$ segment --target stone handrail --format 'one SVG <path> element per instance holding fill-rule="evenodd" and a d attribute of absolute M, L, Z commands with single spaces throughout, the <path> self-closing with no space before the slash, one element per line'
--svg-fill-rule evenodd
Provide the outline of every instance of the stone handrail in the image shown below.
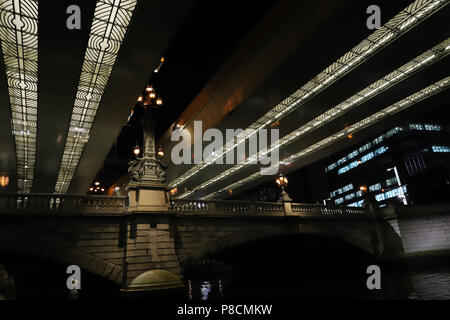
<path fill-rule="evenodd" d="M 326 205 L 311 204 L 307 204 L 291 203 L 292 212 L 297 213 L 302 213 L 306 215 L 317 216 L 349 216 L 362 215 L 366 212 L 364 208 L 356 207 L 341 207 Z"/>
<path fill-rule="evenodd" d="M 206 200 L 191 200 L 175 199 L 171 201 L 171 209 L 174 213 L 185 214 L 200 214 L 223 215 L 233 214 L 250 215 L 255 214 L 260 215 L 265 213 L 274 215 L 277 214 L 283 214 L 283 203 L 259 202 L 236 201 L 226 200 L 222 201 L 212 200 L 204 201 Z"/>
<path fill-rule="evenodd" d="M 364 208 L 339 207 L 311 204 L 272 202 L 257 202 L 222 200 L 196 200 L 174 199 L 170 203 L 169 213 L 184 215 L 233 216 L 289 216 L 312 217 L 362 216 L 366 213 Z M 84 215 L 119 215 L 127 213 L 127 197 L 60 194 L 0 194 L 0 214 L 31 214 Z"/>
<path fill-rule="evenodd" d="M 68 215 L 99 214 L 120 214 L 124 212 L 126 208 L 126 197 L 106 196 L 77 195 L 67 194 L 34 194 L 0 194 L 0 214 L 19 214 L 23 213 L 30 214 L 61 214 Z"/>
<path fill-rule="evenodd" d="M 329 206 L 313 204 L 287 203 L 275 202 L 258 202 L 238 201 L 222 200 L 224 201 L 214 200 L 195 200 L 175 199 L 171 201 L 171 209 L 174 213 L 198 215 L 199 214 L 222 215 L 265 215 L 269 216 L 288 215 L 311 217 L 346 216 L 355 216 L 362 215 L 366 212 L 364 208 L 343 207 Z"/>

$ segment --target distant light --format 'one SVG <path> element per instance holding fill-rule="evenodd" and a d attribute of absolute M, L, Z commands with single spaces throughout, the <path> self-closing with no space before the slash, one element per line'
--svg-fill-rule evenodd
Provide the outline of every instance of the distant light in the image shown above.
<path fill-rule="evenodd" d="M 93 191 L 94 189 L 95 188 L 91 187 L 90 186 L 89 191 Z"/>
<path fill-rule="evenodd" d="M 120 191 L 120 187 L 118 186 L 117 186 L 113 189 L 115 191 L 113 192 L 117 192 Z"/>
<path fill-rule="evenodd" d="M 6 187 L 9 183 L 9 177 L 7 176 L 2 176 L 4 175 L 0 176 L 0 186 L 2 187 Z"/>
<path fill-rule="evenodd" d="M 348 139 L 352 139 L 353 137 L 353 135 L 351 134 L 349 134 L 347 135 Z"/>
<path fill-rule="evenodd" d="M 95 184 L 95 186 L 99 186 L 100 184 L 101 183 L 97 181 L 93 184 Z"/>
<path fill-rule="evenodd" d="M 151 85 L 147 85 L 146 90 L 147 92 L 151 92 L 154 91 L 153 87 Z"/>
<path fill-rule="evenodd" d="M 363 185 L 362 186 L 361 185 L 359 189 L 364 192 L 368 191 L 367 190 L 367 187 Z"/>
<path fill-rule="evenodd" d="M 288 179 L 282 174 L 280 174 L 278 178 L 275 180 L 277 181 L 275 181 L 278 186 L 283 187 L 287 186 L 288 184 Z"/>
<path fill-rule="evenodd" d="M 158 65 L 154 70 L 155 73 L 158 73 L 164 62 L 164 58 L 163 56 L 160 60 L 159 64 Z"/>
<path fill-rule="evenodd" d="M 231 190 L 230 188 L 228 192 L 230 193 L 228 194 L 230 194 L 234 193 L 233 192 L 232 188 Z"/>
<path fill-rule="evenodd" d="M 138 102 L 142 102 L 143 101 L 143 97 L 141 96 L 139 96 L 137 100 Z"/>
<path fill-rule="evenodd" d="M 176 187 L 172 189 L 171 188 L 170 193 L 171 195 L 175 195 L 178 191 L 178 189 Z"/>
<path fill-rule="evenodd" d="M 162 105 L 163 103 L 162 99 L 160 98 L 159 97 L 156 101 L 157 106 L 158 105 Z"/>
<path fill-rule="evenodd" d="M 151 92 L 149 95 L 150 98 L 153 99 L 157 96 L 156 95 L 154 92 Z"/>
<path fill-rule="evenodd" d="M 157 153 L 158 156 L 162 158 L 163 156 L 164 158 L 164 151 L 162 147 L 159 147 Z"/>
<path fill-rule="evenodd" d="M 134 152 L 135 156 L 138 156 L 140 154 L 141 150 L 139 146 L 137 145 L 136 145 L 133 150 L 133 154 Z"/>
<path fill-rule="evenodd" d="M 101 188 L 101 191 L 104 192 L 106 190 L 103 188 Z"/>

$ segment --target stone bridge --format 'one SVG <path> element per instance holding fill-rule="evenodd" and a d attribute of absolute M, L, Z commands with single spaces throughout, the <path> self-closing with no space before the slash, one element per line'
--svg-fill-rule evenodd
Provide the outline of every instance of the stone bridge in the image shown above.
<path fill-rule="evenodd" d="M 126 288 L 130 282 L 143 272 L 154 269 L 162 269 L 181 276 L 186 265 L 220 251 L 257 240 L 279 235 L 310 234 L 336 238 L 359 248 L 379 259 L 394 259 L 407 255 L 450 250 L 450 230 L 449 207 L 442 206 L 438 208 L 405 207 L 401 208 L 389 207 L 382 211 L 372 211 L 362 208 L 350 208 L 292 203 L 273 203 L 261 202 L 177 200 L 171 201 L 169 211 L 156 213 L 130 212 L 126 197 L 41 194 L 0 195 L 0 252 L 34 256 L 69 265 L 78 264 L 82 269 L 110 280 Z"/>

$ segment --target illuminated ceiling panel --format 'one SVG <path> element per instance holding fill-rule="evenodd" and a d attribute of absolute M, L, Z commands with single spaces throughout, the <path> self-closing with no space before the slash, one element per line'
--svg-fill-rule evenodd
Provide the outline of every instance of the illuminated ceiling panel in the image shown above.
<path fill-rule="evenodd" d="M 36 140 L 38 95 L 37 91 L 38 85 L 38 2 L 33 0 L 0 0 L 0 38 L 7 81 L 9 100 L 11 111 L 11 127 L 15 142 L 17 175 L 17 192 L 22 193 L 29 193 L 33 184 L 36 150 Z"/>
<path fill-rule="evenodd" d="M 130 21 L 136 6 L 136 0 L 98 0 L 96 6 L 91 28 L 73 109 L 67 138 L 55 188 L 55 193 L 66 193 L 77 167 L 84 148 L 89 139 L 90 132 L 94 119 L 119 51 Z"/>
<path fill-rule="evenodd" d="M 231 150 L 262 129 L 266 127 L 274 121 L 280 119 L 301 106 L 310 99 L 335 82 L 369 58 L 418 24 L 443 7 L 447 4 L 448 0 L 417 0 L 399 13 L 379 29 L 374 32 L 367 38 L 357 45 L 299 89 L 281 102 L 237 136 L 237 142 L 233 139 L 224 145 L 221 152 L 211 156 L 201 163 L 194 166 L 182 175 L 169 183 L 169 187 L 175 187 L 186 181 Z"/>
<path fill-rule="evenodd" d="M 352 96 L 339 104 L 329 109 L 325 112 L 280 139 L 278 146 L 275 146 L 268 150 L 265 150 L 249 157 L 244 163 L 235 165 L 215 177 L 196 187 L 195 191 L 201 190 L 235 173 L 239 170 L 254 164 L 259 157 L 263 157 L 268 153 L 272 152 L 277 147 L 281 148 L 326 124 L 365 102 L 371 99 L 395 85 L 404 80 L 409 76 L 425 67 L 430 65 L 446 56 L 450 53 L 450 37 L 444 41 L 405 64 Z M 194 189 L 183 194 L 180 198 L 184 198 L 194 193 Z"/>
<path fill-rule="evenodd" d="M 378 122 L 394 114 L 412 106 L 418 102 L 427 98 L 437 93 L 450 87 L 450 76 L 449 76 L 395 103 L 390 106 L 385 108 L 346 128 L 324 139 L 319 142 L 304 149 L 282 160 L 282 162 L 293 163 L 309 155 L 334 143 L 339 140 L 344 139 L 350 134 L 352 134 Z M 260 173 L 257 172 L 235 183 L 229 185 L 216 192 L 212 193 L 202 199 L 210 199 L 228 190 L 237 188 L 261 177 Z"/>

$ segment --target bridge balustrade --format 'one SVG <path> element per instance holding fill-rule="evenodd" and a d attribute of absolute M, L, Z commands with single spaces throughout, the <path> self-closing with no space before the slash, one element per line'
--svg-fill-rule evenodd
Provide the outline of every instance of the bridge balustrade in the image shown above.
<path fill-rule="evenodd" d="M 172 210 L 177 213 L 194 214 L 202 213 L 216 215 L 267 215 L 272 216 L 293 214 L 292 215 L 319 217 L 328 216 L 340 216 L 361 215 L 365 213 L 365 208 L 338 207 L 312 204 L 289 203 L 289 206 L 280 202 L 258 202 L 238 201 L 222 200 L 224 201 L 214 200 L 209 201 L 199 200 L 191 200 L 175 199 L 171 201 Z"/>
<path fill-rule="evenodd" d="M 290 215 L 307 217 L 350 216 L 362 215 L 366 212 L 364 208 L 338 207 L 312 204 L 270 202 L 256 202 L 221 200 L 204 200 L 172 199 L 168 213 L 183 215 L 189 215 L 246 216 L 286 216 Z M 23 213 L 32 214 L 91 215 L 121 215 L 127 213 L 127 197 L 60 194 L 0 194 L 0 214 L 19 214 Z"/>
<path fill-rule="evenodd" d="M 297 213 L 302 213 L 306 215 L 317 216 L 339 216 L 346 215 L 344 216 L 355 215 L 362 215 L 366 212 L 364 208 L 347 207 L 338 207 L 326 205 L 308 204 L 303 204 L 291 203 L 292 212 Z"/>
<path fill-rule="evenodd" d="M 126 208 L 126 197 L 97 196 L 83 195 L 53 194 L 2 194 L 0 197 L 0 214 L 18 214 L 22 213 L 33 214 L 69 214 L 73 215 L 82 214 L 112 214 L 123 213 Z"/>

